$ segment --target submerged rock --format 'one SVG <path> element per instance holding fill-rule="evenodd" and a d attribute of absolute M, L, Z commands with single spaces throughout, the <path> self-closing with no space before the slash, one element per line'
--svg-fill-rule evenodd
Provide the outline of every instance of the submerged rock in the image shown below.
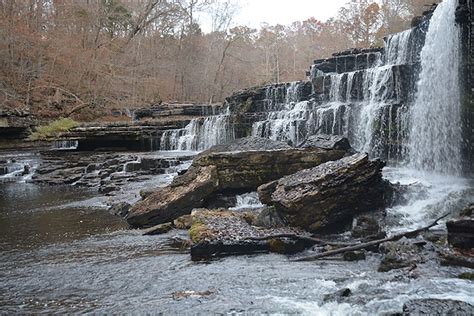
<path fill-rule="evenodd" d="M 418 299 L 414 300 L 411 300 L 404 304 L 403 309 L 403 315 L 418 315 L 422 314 L 429 315 L 474 315 L 474 306 L 463 301 L 435 299 Z"/>
<path fill-rule="evenodd" d="M 300 149 L 291 148 L 274 150 L 229 151 L 223 152 L 219 151 L 233 148 L 233 144 L 214 148 L 199 155 L 185 174 L 176 177 L 168 187 L 158 189 L 133 207 L 126 220 L 133 226 L 139 226 L 153 225 L 171 221 L 182 215 L 189 214 L 193 208 L 198 208 L 206 205 L 210 205 L 215 195 L 224 192 L 251 192 L 256 190 L 258 186 L 296 172 L 300 170 L 314 167 L 326 162 L 339 159 L 347 153 L 342 150 L 328 150 L 316 148 Z M 260 140 L 251 142 L 255 144 L 244 148 L 250 148 L 256 144 L 260 146 Z M 251 140 L 237 140 L 237 145 Z M 267 143 L 276 143 L 265 139 Z M 250 138 L 254 140 L 259 138 Z"/>
<path fill-rule="evenodd" d="M 348 288 L 344 288 L 342 289 L 337 291 L 337 292 L 329 294 L 324 295 L 323 302 L 335 301 L 339 303 L 341 302 L 346 298 L 352 295 L 352 291 Z"/>
<path fill-rule="evenodd" d="M 262 203 L 273 205 L 288 224 L 306 229 L 313 232 L 328 232 L 334 229 L 360 212 L 374 210 L 384 205 L 384 196 L 390 185 L 382 179 L 382 169 L 384 164 L 381 160 L 370 161 L 367 154 L 357 154 L 335 161 L 328 162 L 314 168 L 307 169 L 263 185 L 258 188 L 259 197 Z"/>

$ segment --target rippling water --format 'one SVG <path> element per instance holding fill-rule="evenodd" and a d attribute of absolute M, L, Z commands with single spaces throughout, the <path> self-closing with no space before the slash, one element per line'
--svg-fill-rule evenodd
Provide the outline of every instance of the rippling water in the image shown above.
<path fill-rule="evenodd" d="M 127 225 L 100 206 L 95 192 L 71 187 L 59 187 L 41 186 L 25 183 L 0 184 L 0 313 L 146 313 L 213 313 L 236 314 L 244 313 L 337 315 L 342 314 L 372 314 L 400 311 L 404 301 L 415 298 L 452 298 L 474 303 L 472 282 L 456 279 L 457 275 L 466 269 L 441 267 L 432 260 L 428 260 L 411 273 L 399 270 L 386 273 L 376 272 L 381 256 L 371 253 L 366 261 L 351 263 L 330 260 L 311 263 L 290 262 L 290 258 L 276 254 L 224 258 L 210 263 L 192 263 L 188 251 L 183 245 L 183 240 L 187 239 L 186 232 L 174 231 L 162 236 L 142 236 L 138 230 L 128 230 Z M 349 287 L 354 294 L 340 302 L 323 302 L 324 295 Z M 396 172 L 388 169 L 388 177 Z"/>

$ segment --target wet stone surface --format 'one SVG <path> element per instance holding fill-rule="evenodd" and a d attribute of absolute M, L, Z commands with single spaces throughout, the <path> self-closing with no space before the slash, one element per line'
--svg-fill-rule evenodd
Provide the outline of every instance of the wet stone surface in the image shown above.
<path fill-rule="evenodd" d="M 84 152 L 48 151 L 41 153 L 41 162 L 31 179 L 33 183 L 53 185 L 74 185 L 84 187 L 96 188 L 101 194 L 111 195 L 120 190 L 122 185 L 132 182 L 141 182 L 149 180 L 154 176 L 170 172 L 170 169 L 178 166 L 184 162 L 192 159 L 192 157 L 182 156 L 184 157 L 166 158 L 155 156 L 146 156 L 140 153 Z"/>

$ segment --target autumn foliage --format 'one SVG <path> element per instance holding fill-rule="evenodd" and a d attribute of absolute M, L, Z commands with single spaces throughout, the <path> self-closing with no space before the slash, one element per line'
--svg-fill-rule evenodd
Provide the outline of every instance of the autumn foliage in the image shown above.
<path fill-rule="evenodd" d="M 409 27 L 412 17 L 422 12 L 431 1 L 415 0 L 351 0 L 342 8 L 337 16 L 323 23 L 313 18 L 287 25 L 264 25 L 258 30 L 243 26 L 231 26 L 235 8 L 231 0 L 0 0 L 0 108 L 22 109 L 44 118 L 72 117 L 82 120 L 89 120 L 108 115 L 111 109 L 127 109 L 155 104 L 164 101 L 195 102 L 218 102 L 237 89 L 269 83 L 304 79 L 306 70 L 315 58 L 327 57 L 333 52 L 349 48 L 381 45 L 385 35 Z M 206 11 L 212 20 L 212 31 L 204 33 L 196 17 Z"/>

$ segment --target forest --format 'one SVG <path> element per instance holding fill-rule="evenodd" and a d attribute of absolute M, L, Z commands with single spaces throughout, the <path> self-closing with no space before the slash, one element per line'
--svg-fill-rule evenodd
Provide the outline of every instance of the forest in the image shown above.
<path fill-rule="evenodd" d="M 259 85 L 304 79 L 309 66 L 314 59 L 330 57 L 331 53 L 350 48 L 382 46 L 384 36 L 409 28 L 413 18 L 429 8 L 434 0 L 350 0 L 339 11 L 337 15 L 327 21 L 319 21 L 314 18 L 295 22 L 290 25 L 262 25 L 258 30 L 235 24 L 234 19 L 239 9 L 234 0 L 0 0 L 0 105 L 4 108 L 29 112 L 41 118 L 52 119 L 62 116 L 72 116 L 78 120 L 90 120 L 107 117 L 112 109 L 125 110 L 167 102 L 179 102 L 212 103 L 219 102 L 237 90 Z M 200 20 L 205 15 L 210 24 L 210 31 L 204 33 Z"/>

